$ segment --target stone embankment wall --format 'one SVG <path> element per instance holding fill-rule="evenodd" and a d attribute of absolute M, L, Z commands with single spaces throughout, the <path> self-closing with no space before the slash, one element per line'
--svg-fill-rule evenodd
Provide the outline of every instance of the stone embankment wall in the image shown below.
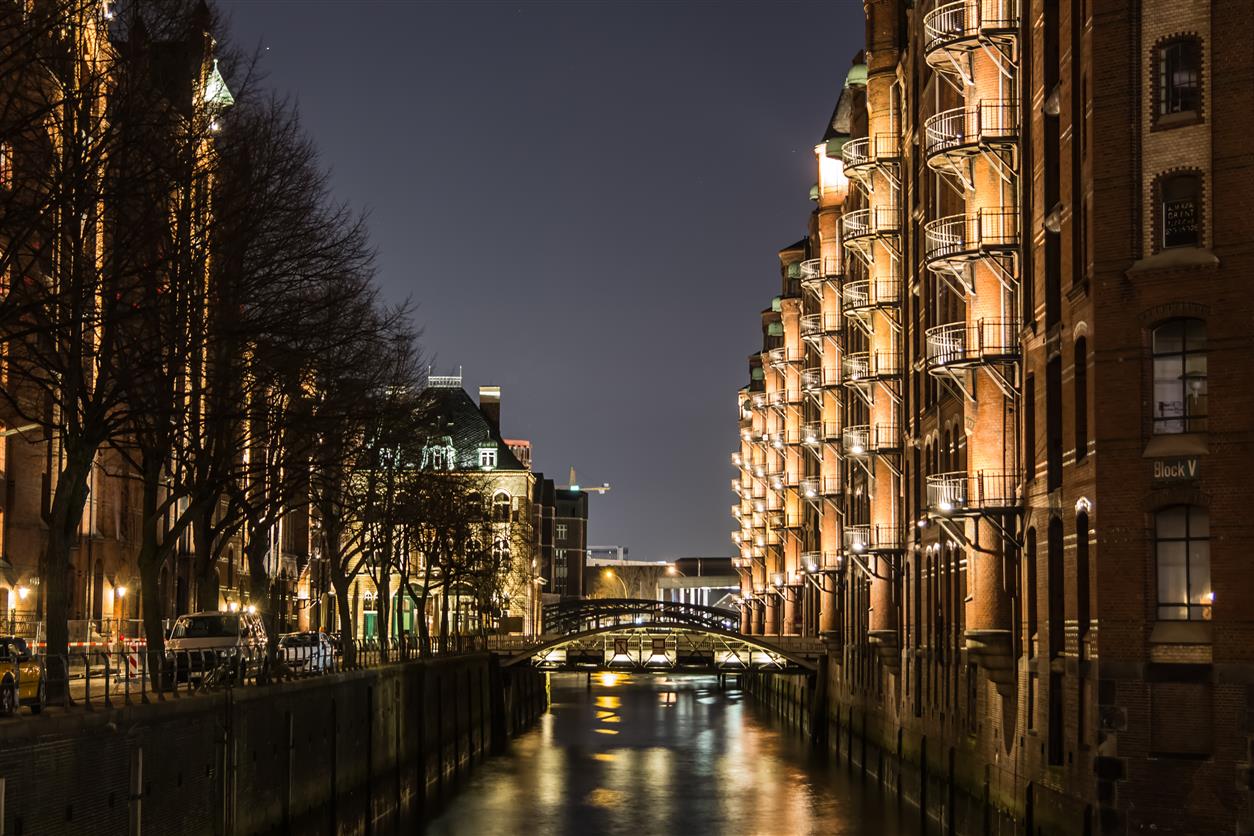
<path fill-rule="evenodd" d="M 750 673 L 743 677 L 744 689 L 758 703 L 815 744 L 823 747 L 842 765 L 900 801 L 924 812 L 929 833 L 963 836 L 1081 836 L 1081 829 L 1053 829 L 1038 822 L 1034 827 L 994 803 L 977 758 L 898 728 L 895 735 L 882 733 L 882 719 L 869 694 L 867 704 L 855 704 L 843 700 L 821 680 L 827 672 L 815 675 L 770 673 Z"/>
<path fill-rule="evenodd" d="M 414 833 L 472 767 L 532 723 L 547 707 L 546 678 L 529 667 L 501 668 L 489 653 L 342 673 L 296 682 L 62 716 L 26 717 L 0 725 L 0 772 L 4 835 L 21 834 L 207 834 L 227 836 L 273 833 L 332 834 L 336 835 Z"/>

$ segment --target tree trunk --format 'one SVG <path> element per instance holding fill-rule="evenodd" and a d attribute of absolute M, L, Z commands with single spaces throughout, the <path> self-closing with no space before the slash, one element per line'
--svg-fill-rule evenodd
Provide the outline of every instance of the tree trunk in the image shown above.
<path fill-rule="evenodd" d="M 81 443 L 64 447 L 65 462 L 58 479 L 49 512 L 49 532 L 47 549 L 44 555 L 42 577 L 45 607 L 46 655 L 51 660 L 57 660 L 50 665 L 47 693 L 50 700 L 59 701 L 65 697 L 68 684 L 68 618 L 70 607 L 70 591 L 67 577 L 70 567 L 70 553 L 78 534 L 87 497 L 87 487 L 95 452 L 93 444 Z"/>
<path fill-rule="evenodd" d="M 157 513 L 160 485 L 161 461 L 145 454 L 142 460 L 141 541 L 139 554 L 137 560 L 141 583 L 141 599 L 144 631 L 147 642 L 148 669 L 152 674 L 154 683 L 158 681 L 157 674 L 163 667 L 164 653 L 164 633 L 162 621 L 162 605 L 159 582 L 161 566 L 170 550 L 163 549 L 158 541 L 157 530 L 160 521 Z"/>
<path fill-rule="evenodd" d="M 217 556 L 213 540 L 213 519 L 215 503 L 206 502 L 197 514 L 197 518 L 193 523 L 193 563 L 196 586 L 196 606 L 198 611 L 217 611 L 221 606 L 220 581 L 216 573 Z"/>
<path fill-rule="evenodd" d="M 334 558 L 330 561 L 331 571 L 331 582 L 336 593 L 335 597 L 340 629 L 340 640 L 343 666 L 348 669 L 356 664 L 355 626 L 352 620 L 349 579 L 342 567 L 341 559 Z"/>

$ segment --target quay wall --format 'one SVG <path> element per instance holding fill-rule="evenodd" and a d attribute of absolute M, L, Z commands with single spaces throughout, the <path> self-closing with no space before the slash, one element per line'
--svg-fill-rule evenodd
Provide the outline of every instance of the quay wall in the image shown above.
<path fill-rule="evenodd" d="M 342 836 L 414 832 L 474 766 L 526 728 L 548 707 L 545 675 L 527 667 L 503 668 L 490 653 L 471 656 L 403 663 L 262 687 L 251 687 L 139 705 L 22 718 L 0 725 L 0 794 L 4 834 L 141 834 L 229 836 L 293 832 Z"/>

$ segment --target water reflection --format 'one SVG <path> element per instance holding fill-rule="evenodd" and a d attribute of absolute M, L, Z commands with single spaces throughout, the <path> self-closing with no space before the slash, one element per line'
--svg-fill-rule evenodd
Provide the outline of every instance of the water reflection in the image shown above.
<path fill-rule="evenodd" d="M 917 817 L 898 814 L 894 804 L 811 753 L 795 736 L 778 728 L 734 690 L 719 692 L 716 680 L 705 678 L 675 679 L 604 674 L 594 677 L 590 692 L 582 676 L 553 676 L 552 707 L 533 730 L 516 740 L 509 754 L 486 762 L 426 832 L 430 834 L 527 834 L 531 836 L 609 834 L 699 836 L 703 834 L 828 834 L 835 836 L 890 836 L 919 833 Z"/>

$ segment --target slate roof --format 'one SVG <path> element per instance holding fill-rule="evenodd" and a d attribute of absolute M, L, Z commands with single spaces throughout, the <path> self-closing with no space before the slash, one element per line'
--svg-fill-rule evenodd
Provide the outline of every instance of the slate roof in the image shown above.
<path fill-rule="evenodd" d="M 479 449 L 495 445 L 497 453 L 497 471 L 522 471 L 526 470 L 503 441 L 499 431 L 494 430 L 490 422 L 467 392 L 460 387 L 442 387 L 430 386 L 424 390 L 419 401 L 419 418 L 415 429 L 419 438 L 434 443 L 447 436 L 457 452 L 457 470 L 479 470 Z"/>

